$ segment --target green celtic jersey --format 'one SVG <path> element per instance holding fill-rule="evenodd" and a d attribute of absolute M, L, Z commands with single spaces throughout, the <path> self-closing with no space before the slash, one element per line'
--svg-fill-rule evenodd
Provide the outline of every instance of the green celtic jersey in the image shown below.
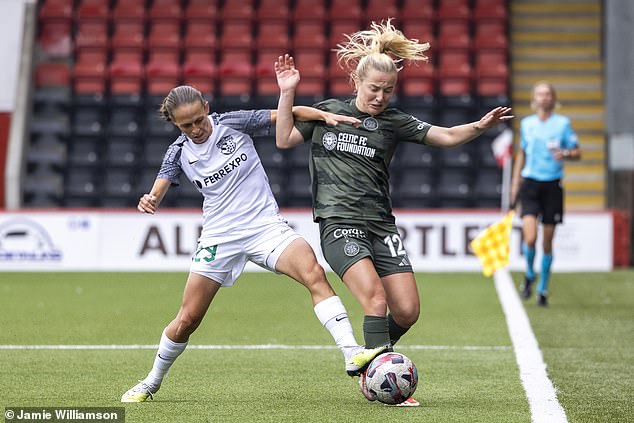
<path fill-rule="evenodd" d="M 358 127 L 342 123 L 336 126 L 330 126 L 321 121 L 295 122 L 297 128 L 306 140 L 312 140 L 309 163 L 312 182 L 314 219 L 335 217 L 394 222 L 389 187 L 389 179 L 388 168 L 398 143 L 403 141 L 422 144 L 431 125 L 420 120 L 395 108 L 388 108 L 378 115 L 373 116 L 359 111 L 354 104 L 354 99 L 345 101 L 328 99 L 313 106 L 325 111 L 358 118 L 363 123 Z"/>

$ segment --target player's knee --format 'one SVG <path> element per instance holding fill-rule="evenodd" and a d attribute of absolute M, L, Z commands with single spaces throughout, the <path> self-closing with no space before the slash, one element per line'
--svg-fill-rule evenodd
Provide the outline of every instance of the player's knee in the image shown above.
<path fill-rule="evenodd" d="M 316 261 L 312 265 L 305 269 L 302 275 L 302 282 L 310 291 L 314 293 L 327 294 L 332 294 L 333 292 L 331 287 L 326 278 L 324 270 L 322 266 Z"/>
<path fill-rule="evenodd" d="M 419 307 L 411 307 L 410 309 L 406 310 L 402 317 L 401 318 L 403 327 L 410 327 L 414 325 L 418 320 L 420 316 L 420 311 Z"/>
<path fill-rule="evenodd" d="M 387 303 L 385 291 L 382 289 L 375 289 L 372 293 L 368 299 L 370 308 L 376 310 L 385 310 L 387 306 Z"/>
<path fill-rule="evenodd" d="M 188 336 L 193 333 L 202 321 L 202 316 L 198 316 L 185 310 L 181 310 L 177 317 L 177 327 L 176 332 L 179 337 L 184 336 Z"/>

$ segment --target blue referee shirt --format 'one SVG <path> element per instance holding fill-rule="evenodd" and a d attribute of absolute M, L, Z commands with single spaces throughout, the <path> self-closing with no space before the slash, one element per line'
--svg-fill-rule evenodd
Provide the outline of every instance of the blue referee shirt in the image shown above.
<path fill-rule="evenodd" d="M 554 113 L 545 121 L 541 121 L 535 113 L 521 120 L 520 128 L 521 146 L 525 153 L 525 163 L 521 173 L 521 177 L 534 179 L 540 181 L 551 181 L 563 178 L 563 161 L 556 160 L 551 149 L 571 149 L 578 146 L 578 139 L 571 126 L 570 118 Z"/>

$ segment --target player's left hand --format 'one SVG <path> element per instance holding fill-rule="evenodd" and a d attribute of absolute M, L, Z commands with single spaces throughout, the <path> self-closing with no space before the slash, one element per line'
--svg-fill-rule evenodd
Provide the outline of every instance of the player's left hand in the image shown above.
<path fill-rule="evenodd" d="M 279 56 L 277 61 L 274 64 L 278 85 L 281 91 L 294 90 L 297 86 L 300 80 L 300 73 L 295 67 L 293 56 L 286 54 L 283 56 Z"/>
<path fill-rule="evenodd" d="M 478 123 L 478 127 L 485 130 L 493 127 L 503 122 L 508 121 L 514 118 L 514 115 L 508 114 L 513 110 L 509 107 L 504 107 L 500 106 L 493 109 L 483 116 Z"/>
<path fill-rule="evenodd" d="M 336 114 L 329 112 L 323 111 L 323 119 L 326 124 L 332 126 L 336 126 L 340 123 L 348 123 L 356 127 L 361 126 L 361 121 L 355 117 L 347 116 Z"/>

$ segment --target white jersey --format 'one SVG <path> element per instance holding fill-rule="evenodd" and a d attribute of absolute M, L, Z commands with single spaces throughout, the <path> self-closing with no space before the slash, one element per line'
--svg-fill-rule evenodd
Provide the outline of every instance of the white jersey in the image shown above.
<path fill-rule="evenodd" d="M 174 185 L 178 185 L 181 173 L 185 174 L 187 178 L 203 194 L 203 226 L 200 241 L 216 242 L 229 240 L 243 229 L 248 229 L 283 220 L 279 215 L 279 208 L 270 188 L 267 176 L 254 146 L 251 135 L 266 135 L 270 133 L 271 122 L 269 110 L 239 111 L 220 114 L 214 113 L 209 116 L 212 127 L 212 133 L 205 143 L 197 144 L 183 134 L 168 148 L 157 177 L 167 179 Z"/>

